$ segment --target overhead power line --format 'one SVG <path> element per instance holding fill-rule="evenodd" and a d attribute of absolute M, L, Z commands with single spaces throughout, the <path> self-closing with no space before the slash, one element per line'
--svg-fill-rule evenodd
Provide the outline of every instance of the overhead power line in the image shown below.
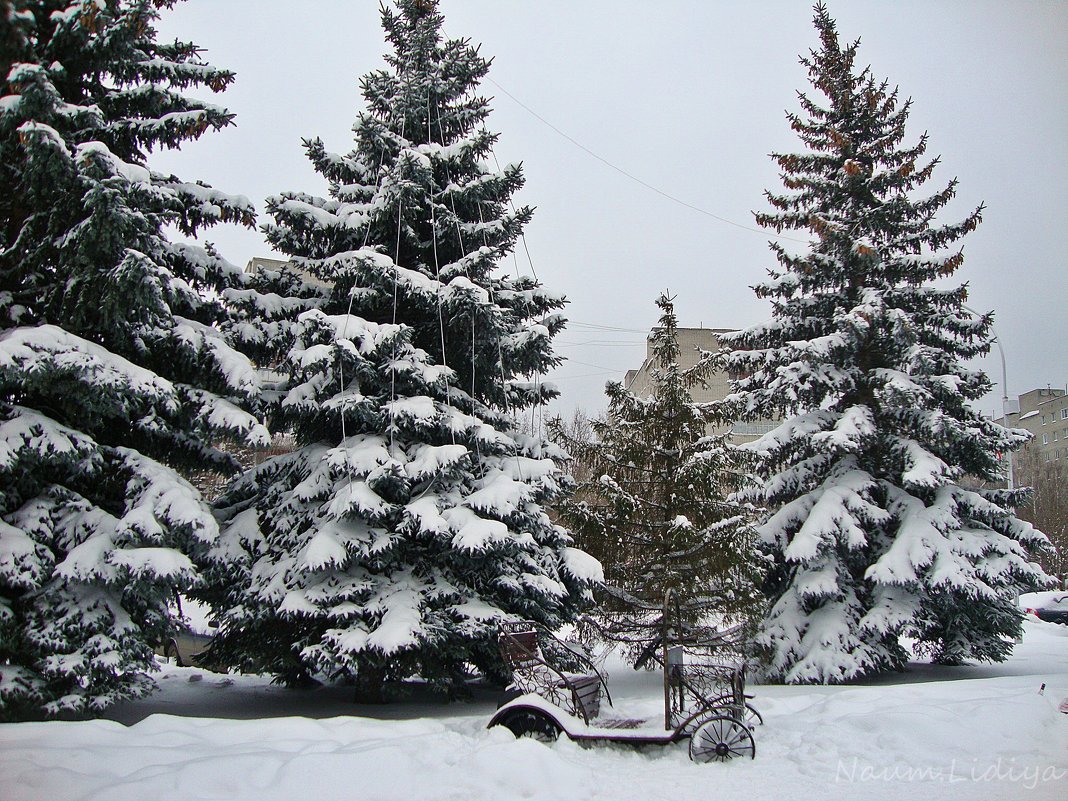
<path fill-rule="evenodd" d="M 567 323 L 569 327 L 575 326 L 600 331 L 620 332 L 627 333 L 648 334 L 648 329 L 634 329 L 622 327 L 612 326 L 583 322 L 572 319 L 568 319 Z"/>
<path fill-rule="evenodd" d="M 715 214 L 679 198 L 638 177 L 595 152 L 577 140 L 529 107 L 495 80 L 487 76 L 485 80 L 491 83 L 518 105 L 555 132 L 586 153 L 615 171 L 653 192 L 675 203 L 719 222 L 750 232 L 771 238 L 805 244 L 810 244 L 809 240 L 795 238 L 778 234 L 772 234 L 764 230 L 742 224 Z"/>
<path fill-rule="evenodd" d="M 600 347 L 633 347 L 639 345 L 645 346 L 647 341 L 641 340 L 623 340 L 619 341 L 605 340 L 590 340 L 579 342 L 575 342 L 559 340 L 553 344 L 558 346 L 579 347 L 589 346 Z"/>
<path fill-rule="evenodd" d="M 586 378 L 613 375 L 618 375 L 619 371 L 612 370 L 614 371 L 603 371 L 592 373 L 562 376 L 552 376 L 550 379 L 551 382 L 555 382 Z"/>

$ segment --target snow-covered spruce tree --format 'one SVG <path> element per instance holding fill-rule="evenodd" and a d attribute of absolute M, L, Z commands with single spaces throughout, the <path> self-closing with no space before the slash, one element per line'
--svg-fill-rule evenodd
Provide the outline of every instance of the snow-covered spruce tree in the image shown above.
<path fill-rule="evenodd" d="M 578 545 L 600 560 L 606 571 L 599 616 L 608 635 L 627 644 L 629 657 L 640 665 L 649 655 L 649 647 L 660 643 L 661 613 L 667 590 L 673 590 L 684 619 L 691 623 L 748 623 L 763 610 L 759 591 L 760 561 L 751 524 L 755 515 L 747 506 L 726 500 L 740 478 L 739 454 L 726 446 L 727 434 L 709 434 L 709 428 L 724 423 L 716 404 L 693 401 L 691 389 L 702 384 L 716 367 L 717 359 L 706 355 L 696 366 L 682 370 L 673 299 L 664 293 L 656 301 L 663 314 L 652 336 L 649 397 L 640 397 L 613 381 L 606 385 L 609 406 L 606 418 L 592 421 L 593 437 L 586 441 L 567 437 L 560 420 L 554 421 L 549 430 L 591 477 L 559 508 L 564 519 L 572 528 Z"/>
<path fill-rule="evenodd" d="M 441 40 L 442 18 L 431 1 L 404 0 L 381 14 L 389 44 L 388 68 L 366 75 L 362 84 L 367 106 L 355 125 L 355 148 L 346 155 L 330 154 L 319 140 L 305 142 L 309 158 L 329 185 L 329 198 L 290 193 L 267 201 L 275 223 L 266 227 L 271 243 L 331 289 L 323 308 L 301 316 L 299 336 L 282 367 L 290 377 L 278 420 L 301 446 L 294 453 L 270 460 L 232 486 L 219 505 L 227 524 L 217 553 L 220 566 L 234 566 L 212 602 L 224 612 L 218 651 L 235 664 L 270 671 L 290 683 L 313 671 L 357 681 L 357 698 L 381 701 L 384 681 L 419 674 L 444 686 L 459 681 L 468 663 L 493 671 L 498 665 L 494 635 L 499 620 L 518 615 L 554 628 L 569 620 L 587 599 L 600 570 L 543 511 L 571 483 L 556 464 L 565 454 L 548 441 L 519 433 L 511 415 L 553 397 L 555 391 L 531 378 L 557 364 L 550 340 L 564 326 L 561 297 L 548 293 L 533 279 L 501 276 L 496 264 L 512 251 L 532 211 L 511 209 L 510 197 L 524 182 L 518 165 L 492 172 L 485 163 L 496 137 L 483 127 L 490 108 L 476 90 L 489 65 L 466 40 Z"/>
<path fill-rule="evenodd" d="M 929 195 L 920 195 L 938 161 L 923 161 L 928 138 L 904 145 L 910 103 L 854 64 L 859 41 L 843 47 L 825 7 L 815 6 L 815 21 L 822 45 L 802 60 L 824 101 L 801 93 L 802 114 L 788 116 L 807 151 L 775 155 L 787 193 L 766 193 L 774 211 L 757 215 L 758 223 L 775 231 L 808 230 L 815 241 L 799 255 L 772 244 L 780 268 L 755 291 L 773 303 L 773 320 L 727 338 L 730 367 L 748 376 L 736 384 L 740 415 L 783 417 L 782 425 L 753 444 L 762 486 L 745 496 L 774 510 L 760 534 L 774 561 L 766 586 L 771 606 L 759 637 L 770 677 L 788 682 L 837 682 L 905 665 L 908 655 L 899 638 L 912 637 L 940 663 L 1005 659 L 1022 627 L 1014 595 L 1041 587 L 1047 578 L 1031 560 L 1046 538 L 1014 515 L 1021 492 L 965 489 L 965 475 L 995 483 L 1002 479 L 997 454 L 1017 448 L 1025 438 L 981 416 L 969 404 L 989 391 L 987 375 L 963 364 L 991 347 L 991 315 L 977 317 L 965 310 L 966 286 L 947 288 L 933 283 L 954 273 L 964 258 L 957 242 L 980 222 L 982 206 L 957 223 L 943 224 L 934 219 L 956 193 L 956 180 Z"/>
<path fill-rule="evenodd" d="M 124 0 L 22 0 L 0 3 L 0 66 L 5 82 L 0 105 L 0 717 L 96 713 L 114 701 L 151 689 L 152 647 L 176 625 L 168 606 L 174 590 L 197 580 L 191 557 L 219 532 L 210 510 L 175 469 L 206 465 L 229 471 L 232 462 L 209 443 L 216 437 L 265 440 L 266 432 L 246 410 L 258 394 L 253 368 L 213 326 L 227 317 L 218 300 L 205 299 L 235 282 L 238 271 L 207 248 L 168 242 L 163 227 L 171 224 L 190 234 L 219 221 L 253 224 L 249 201 L 149 170 L 145 154 L 153 147 L 171 147 L 232 123 L 228 111 L 183 96 L 188 87 L 224 88 L 234 76 L 204 63 L 191 43 L 159 44 L 152 24 L 163 2 Z"/>

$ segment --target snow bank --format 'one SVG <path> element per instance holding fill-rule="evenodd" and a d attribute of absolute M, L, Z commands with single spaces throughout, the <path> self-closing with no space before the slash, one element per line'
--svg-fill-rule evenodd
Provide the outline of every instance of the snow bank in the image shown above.
<path fill-rule="evenodd" d="M 695 765 L 688 760 L 685 744 L 655 748 L 581 748 L 565 739 L 552 745 L 515 739 L 505 729 L 485 730 L 497 698 L 483 690 L 470 705 L 445 705 L 417 697 L 386 707 L 356 707 L 348 703 L 352 688 L 325 687 L 309 691 L 286 691 L 259 677 L 225 676 L 165 665 L 160 694 L 116 707 L 113 720 L 0 725 L 0 776 L 4 777 L 4 798 L 11 801 L 246 799 L 251 801 L 455 799 L 461 801 L 601 799 L 605 801 L 743 799 L 845 799 L 1060 800 L 1068 787 L 1068 715 L 1057 714 L 1056 704 L 1068 694 L 1068 627 L 1028 621 L 1025 640 L 1005 665 L 941 668 L 919 665 L 906 675 L 847 687 L 752 687 L 766 724 L 756 730 L 757 759 L 718 765 Z M 660 674 L 630 671 L 620 663 L 611 665 L 619 712 L 653 717 L 662 711 Z"/>

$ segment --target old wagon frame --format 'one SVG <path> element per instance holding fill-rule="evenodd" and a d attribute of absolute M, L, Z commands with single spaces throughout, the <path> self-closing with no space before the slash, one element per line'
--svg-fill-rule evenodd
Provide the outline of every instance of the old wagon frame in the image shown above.
<path fill-rule="evenodd" d="M 666 745 L 690 739 L 689 757 L 698 762 L 725 761 L 737 757 L 755 757 L 753 728 L 763 721 L 745 693 L 745 660 L 734 646 L 740 633 L 733 629 L 703 635 L 684 625 L 670 589 L 665 595 L 660 646 L 655 657 L 664 670 L 664 716 L 662 720 L 626 718 L 602 713 L 600 703 L 602 692 L 611 707 L 611 699 L 603 672 L 583 654 L 527 621 L 502 625 L 498 640 L 502 657 L 513 673 L 513 687 L 522 694 L 500 707 L 487 726 L 504 726 L 517 735 L 552 741 L 562 733 L 572 740 L 586 744 L 623 743 L 638 745 Z"/>

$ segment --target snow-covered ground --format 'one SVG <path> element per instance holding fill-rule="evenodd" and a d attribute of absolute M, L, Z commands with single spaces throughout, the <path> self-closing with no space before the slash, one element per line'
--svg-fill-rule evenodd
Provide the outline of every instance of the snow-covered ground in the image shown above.
<path fill-rule="evenodd" d="M 1068 798 L 1068 715 L 1058 713 L 1057 705 L 1068 696 L 1068 628 L 1034 620 L 1012 658 L 1003 665 L 945 668 L 918 665 L 905 675 L 847 687 L 752 687 L 766 724 L 756 731 L 757 759 L 699 766 L 689 761 L 685 744 L 640 750 L 621 747 L 583 748 L 564 739 L 552 745 L 514 738 L 504 729 L 485 730 L 497 699 L 486 690 L 469 703 L 447 705 L 415 694 L 406 701 L 380 708 L 353 707 L 346 687 L 286 691 L 259 677 L 219 675 L 165 664 L 158 695 L 115 708 L 107 720 L 0 725 L 0 798 L 10 801 L 221 799 L 387 801 L 541 799 L 668 800 L 759 799 L 1059 799 Z M 619 708 L 632 715 L 662 715 L 662 684 L 658 673 L 636 673 L 616 665 L 610 682 Z"/>

